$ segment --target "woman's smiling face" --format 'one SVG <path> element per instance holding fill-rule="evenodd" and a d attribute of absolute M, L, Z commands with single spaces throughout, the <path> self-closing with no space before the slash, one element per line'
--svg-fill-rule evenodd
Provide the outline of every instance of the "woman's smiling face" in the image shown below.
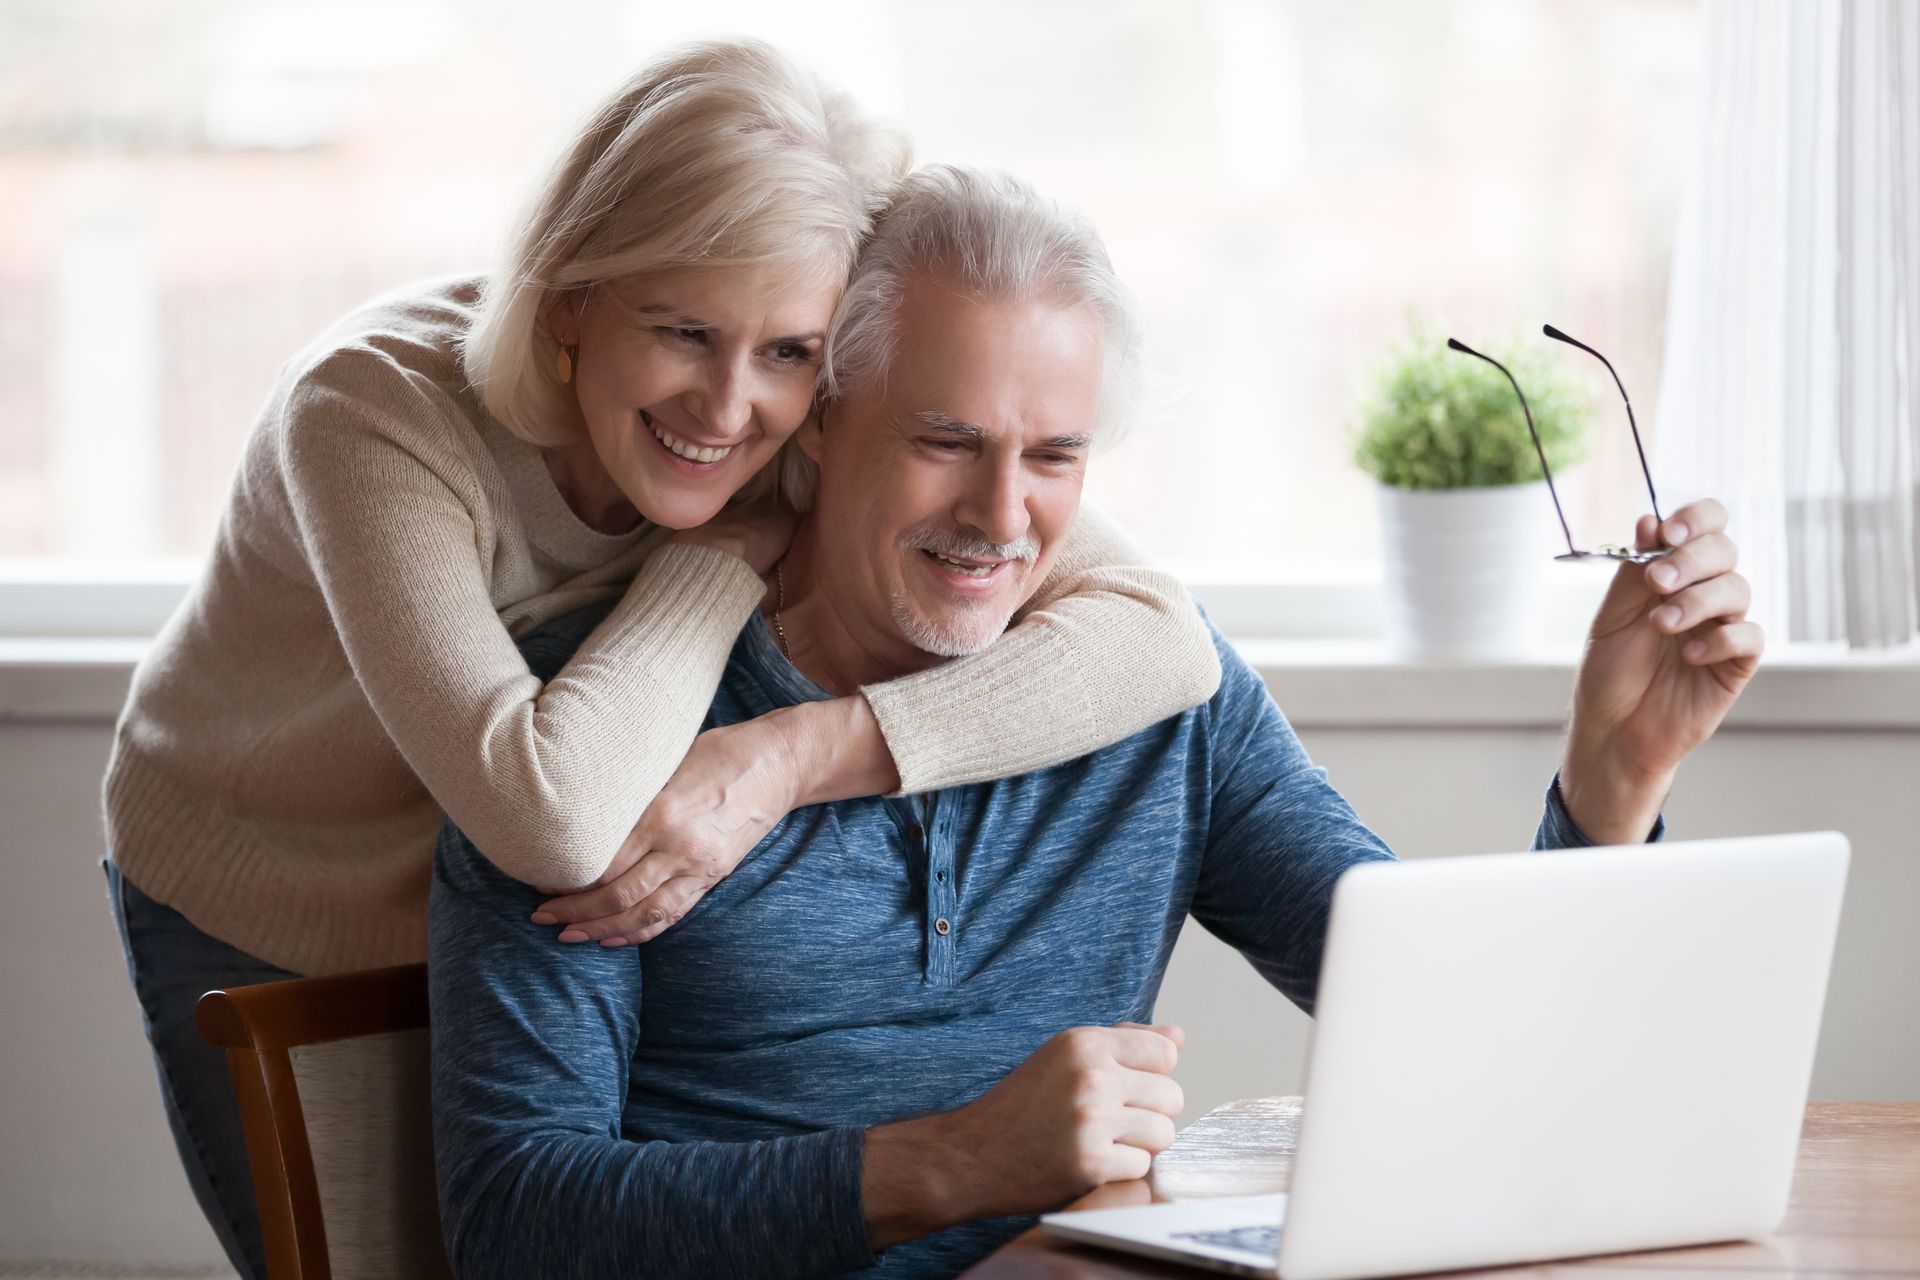
<path fill-rule="evenodd" d="M 645 519 L 669 528 L 686 529 L 705 523 L 770 460 L 803 421 L 811 404 L 828 326 L 841 286 L 742 268 L 710 268 L 631 278 L 562 299 L 549 311 L 548 326 L 561 344 L 575 348 L 573 386 L 593 451 L 612 482 Z"/>

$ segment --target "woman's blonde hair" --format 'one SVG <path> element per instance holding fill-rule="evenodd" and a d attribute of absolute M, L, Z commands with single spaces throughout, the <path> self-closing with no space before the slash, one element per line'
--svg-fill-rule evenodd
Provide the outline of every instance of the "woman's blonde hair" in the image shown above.
<path fill-rule="evenodd" d="M 866 118 L 854 102 L 761 41 L 734 39 L 685 44 L 644 68 L 598 108 L 533 193 L 461 347 L 464 369 L 492 414 L 518 437 L 543 447 L 570 443 L 580 431 L 577 404 L 555 371 L 558 344 L 541 317 L 553 296 L 639 274 L 699 267 L 771 267 L 806 279 L 845 280 L 875 216 L 910 163 L 904 134 Z"/>

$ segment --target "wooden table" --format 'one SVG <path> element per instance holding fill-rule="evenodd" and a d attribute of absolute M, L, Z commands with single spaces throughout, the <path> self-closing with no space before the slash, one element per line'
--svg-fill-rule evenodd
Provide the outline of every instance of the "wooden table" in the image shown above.
<path fill-rule="evenodd" d="M 1759 1241 L 1610 1256 L 1453 1275 L 1544 1276 L 1574 1270 L 1607 1272 L 1586 1280 L 1707 1280 L 1756 1280 L 1757 1274 L 1808 1276 L 1920 1276 L 1920 1103 L 1812 1103 L 1804 1122 L 1788 1214 L 1778 1231 Z M 1245 1101 L 1218 1108 L 1182 1132 L 1175 1145 L 1156 1160 L 1148 1180 L 1106 1186 L 1072 1206 L 1078 1209 L 1286 1190 L 1302 1099 L 1284 1097 Z M 1206 1272 L 1052 1240 L 1036 1229 L 1021 1236 L 966 1273 L 965 1280 L 1121 1280 L 1151 1276 L 1192 1280 Z"/>

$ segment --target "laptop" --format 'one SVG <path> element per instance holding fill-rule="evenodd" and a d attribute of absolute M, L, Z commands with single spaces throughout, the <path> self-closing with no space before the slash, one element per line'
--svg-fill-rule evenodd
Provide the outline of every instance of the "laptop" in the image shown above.
<path fill-rule="evenodd" d="M 1288 1193 L 1046 1215 L 1042 1226 L 1054 1236 L 1236 1273 L 1294 1280 L 1343 1280 L 1692 1245 L 1767 1235 L 1785 1214 L 1847 871 L 1849 842 L 1831 832 L 1364 865 L 1347 871 L 1336 885 L 1308 1063 L 1305 1097 Z"/>

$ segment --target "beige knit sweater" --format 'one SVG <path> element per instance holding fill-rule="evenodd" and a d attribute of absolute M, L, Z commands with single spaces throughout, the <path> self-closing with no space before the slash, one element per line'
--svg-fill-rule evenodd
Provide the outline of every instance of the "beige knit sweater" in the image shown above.
<path fill-rule="evenodd" d="M 456 343 L 472 319 L 478 280 L 435 282 L 379 300 L 347 318 L 286 366 L 249 441 L 205 572 L 136 672 L 104 786 L 110 853 L 133 883 L 216 937 L 294 972 L 313 974 L 423 959 L 431 848 L 444 812 L 507 873 L 532 884 L 581 885 L 597 876 L 696 736 L 736 636 L 765 592 L 747 563 L 717 550 L 668 544 L 658 528 L 610 538 L 581 523 L 555 488 L 540 453 L 492 420 L 464 378 Z M 1084 754 L 1210 696 L 1219 676 L 1212 644 L 1178 580 L 1148 567 L 1104 520 L 1085 512 L 1030 610 L 988 652 L 866 689 L 909 793 L 1015 774 Z M 543 687 L 517 652 L 514 637 L 560 614 L 617 595 L 620 602 L 558 677 Z"/>

